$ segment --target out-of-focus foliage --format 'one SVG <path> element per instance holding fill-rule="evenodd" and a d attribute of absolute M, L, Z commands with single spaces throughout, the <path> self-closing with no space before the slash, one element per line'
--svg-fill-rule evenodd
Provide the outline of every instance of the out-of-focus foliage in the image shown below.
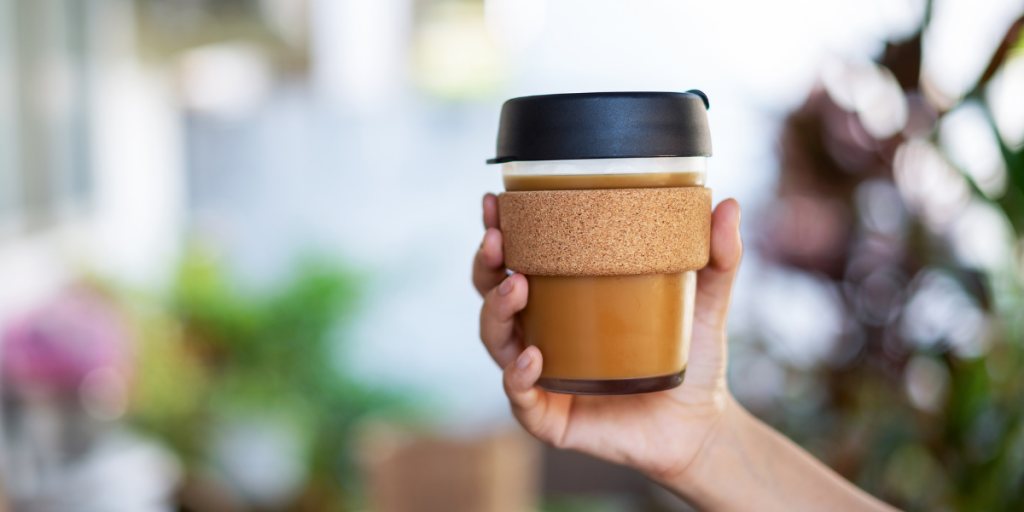
<path fill-rule="evenodd" d="M 136 423 L 166 440 L 184 459 L 189 470 L 197 474 L 210 465 L 211 442 L 224 422 L 250 419 L 283 422 L 298 436 L 308 479 L 300 499 L 317 507 L 338 505 L 357 478 L 350 439 L 356 421 L 373 411 L 402 409 L 402 401 L 388 394 L 368 389 L 345 376 L 339 369 L 345 322 L 358 307 L 359 278 L 321 260 L 309 259 L 298 265 L 291 277 L 272 289 L 248 292 L 229 280 L 223 268 L 199 251 L 191 251 L 182 263 L 171 300 L 164 302 L 133 301 L 132 307 L 142 339 L 137 390 L 132 414 Z"/>
<path fill-rule="evenodd" d="M 268 22 L 281 14 L 267 8 L 273 3 L 257 0 L 139 0 L 135 8 L 136 21 L 139 25 L 143 46 L 149 52 L 159 56 L 170 55 L 174 52 L 201 45 L 233 40 L 247 40 L 260 42 L 268 48 L 281 53 L 290 50 L 296 55 L 307 42 L 303 39 L 290 41 L 275 30 L 274 24 Z"/>
<path fill-rule="evenodd" d="M 1024 226 L 1024 147 L 1011 147 L 998 135 L 985 86 L 1011 56 L 1024 50 L 1024 18 L 1013 25 L 972 92 L 949 107 L 933 106 L 921 67 L 921 31 L 906 41 L 890 43 L 871 72 L 899 93 L 892 105 L 905 107 L 903 127 L 888 133 L 871 125 L 873 112 L 847 107 L 827 87 L 812 94 L 805 105 L 788 117 L 782 138 L 782 173 L 778 201 L 762 223 L 762 250 L 777 263 L 815 276 L 836 296 L 842 313 L 841 332 L 832 355 L 818 366 L 786 368 L 783 396 L 757 412 L 866 490 L 906 510 L 1024 510 L 1024 308 L 1019 250 Z M 955 163 L 942 136 L 943 121 L 961 105 L 980 106 L 999 141 L 1008 183 L 1001 195 L 983 192 L 985 185 Z M 1007 242 L 994 257 L 978 263 L 962 256 L 1001 236 L 1004 224 Z M 967 214 L 983 211 L 991 218 L 985 226 Z"/>

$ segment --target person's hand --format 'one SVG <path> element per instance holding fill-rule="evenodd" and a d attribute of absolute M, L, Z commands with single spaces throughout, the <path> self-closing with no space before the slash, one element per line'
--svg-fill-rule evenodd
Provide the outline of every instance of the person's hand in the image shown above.
<path fill-rule="evenodd" d="M 533 386 L 541 374 L 544 359 L 536 347 L 525 348 L 517 313 L 526 306 L 528 298 L 528 280 L 521 274 L 507 275 L 504 265 L 496 195 L 488 194 L 483 199 L 483 214 L 486 233 L 474 261 L 473 283 L 484 298 L 480 321 L 481 339 L 492 357 L 504 370 L 504 385 L 515 416 L 525 429 L 540 440 L 559 448 L 573 449 L 614 462 L 631 466 L 661 482 L 681 480 L 728 411 L 736 406 L 726 386 L 726 322 L 733 282 L 741 259 L 742 245 L 739 232 L 740 210 L 737 201 L 729 199 L 719 204 L 713 213 L 710 263 L 699 271 L 690 355 L 683 384 L 672 390 L 650 394 L 615 396 L 584 396 L 549 393 Z"/>

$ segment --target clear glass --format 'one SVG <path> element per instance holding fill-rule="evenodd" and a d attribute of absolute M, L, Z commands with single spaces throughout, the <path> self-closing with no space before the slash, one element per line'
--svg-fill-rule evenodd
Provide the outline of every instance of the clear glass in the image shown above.
<path fill-rule="evenodd" d="M 538 387 L 556 392 L 582 394 L 623 394 L 659 391 L 679 386 L 688 360 L 696 286 L 696 272 L 629 276 L 567 277 L 527 275 L 530 299 L 521 316 L 525 342 L 540 349 L 544 358 L 543 372 Z M 706 175 L 706 157 L 603 159 L 503 163 L 502 168 L 506 191 L 566 190 L 681 187 L 704 186 Z"/>

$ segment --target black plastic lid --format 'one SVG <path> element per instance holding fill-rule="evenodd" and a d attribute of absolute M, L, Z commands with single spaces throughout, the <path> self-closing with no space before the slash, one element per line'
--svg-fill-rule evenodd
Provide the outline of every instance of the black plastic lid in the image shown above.
<path fill-rule="evenodd" d="M 544 95 L 514 98 L 505 102 L 502 108 L 497 144 L 497 155 L 487 163 L 523 161 L 615 158 L 709 156 L 713 153 L 706 112 L 709 105 L 706 95 L 697 89 L 686 92 L 612 92 Z"/>

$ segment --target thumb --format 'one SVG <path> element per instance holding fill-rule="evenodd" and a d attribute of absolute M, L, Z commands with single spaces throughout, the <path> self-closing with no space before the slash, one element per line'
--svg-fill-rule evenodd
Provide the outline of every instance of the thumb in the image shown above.
<path fill-rule="evenodd" d="M 740 210 L 738 203 L 733 199 L 727 199 L 718 205 L 712 215 L 710 258 L 708 265 L 698 272 L 696 305 L 695 306 L 695 326 L 724 332 L 731 296 L 732 287 L 742 255 L 742 243 L 739 232 Z"/>
<path fill-rule="evenodd" d="M 739 233 L 740 211 L 738 203 L 730 198 L 718 205 L 712 216 L 710 260 L 707 266 L 698 273 L 691 347 L 686 379 L 692 389 L 700 388 L 712 391 L 724 388 L 727 358 L 726 322 L 731 298 L 732 288 L 742 255 L 742 244 Z"/>

